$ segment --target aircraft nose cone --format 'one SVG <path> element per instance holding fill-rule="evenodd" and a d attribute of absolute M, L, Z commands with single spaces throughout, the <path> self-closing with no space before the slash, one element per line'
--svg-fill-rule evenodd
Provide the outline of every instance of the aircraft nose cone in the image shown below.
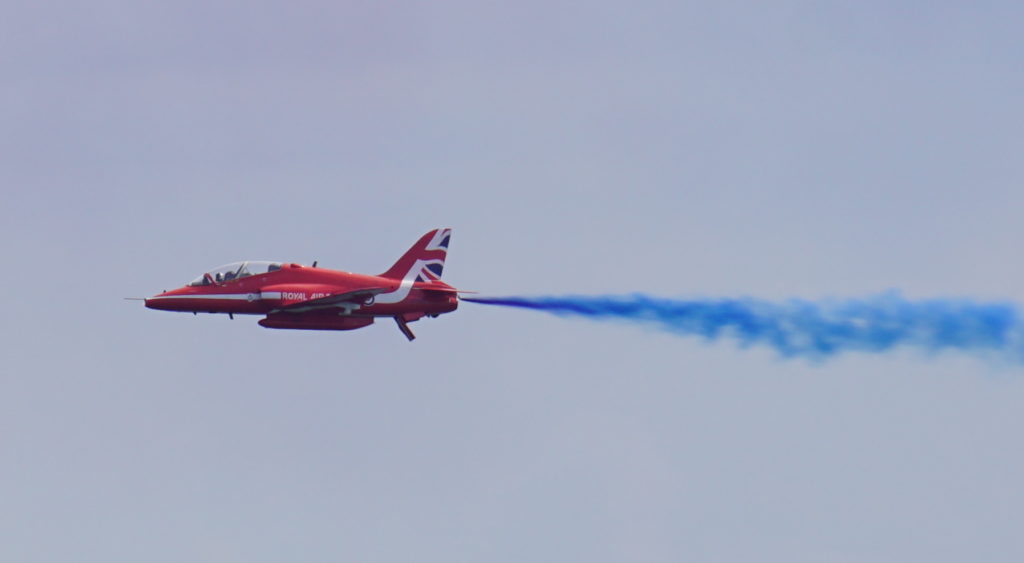
<path fill-rule="evenodd" d="M 163 294 L 159 294 L 149 298 L 144 299 L 144 303 L 145 307 L 152 309 L 166 309 L 166 306 L 169 300 L 165 299 L 160 299 Z"/>

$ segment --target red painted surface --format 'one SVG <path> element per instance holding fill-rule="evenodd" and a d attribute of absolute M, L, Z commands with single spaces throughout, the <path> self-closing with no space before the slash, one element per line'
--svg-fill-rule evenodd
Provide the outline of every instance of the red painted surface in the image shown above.
<path fill-rule="evenodd" d="M 265 318 L 260 320 L 259 324 L 267 328 L 321 330 L 351 330 L 361 328 L 374 323 L 374 317 L 340 317 L 336 315 L 307 313 L 292 314 L 282 313 L 271 313 Z"/>
<path fill-rule="evenodd" d="M 191 284 L 159 294 L 145 300 L 145 307 L 168 311 L 267 315 L 258 324 L 270 328 L 329 330 L 352 330 L 372 324 L 375 317 L 392 317 L 408 322 L 453 311 L 458 307 L 458 291 L 440 280 L 450 238 L 450 229 L 438 229 L 425 234 L 384 274 L 373 276 L 285 263 L 246 262 L 230 265 L 213 274 L 205 274 Z"/>

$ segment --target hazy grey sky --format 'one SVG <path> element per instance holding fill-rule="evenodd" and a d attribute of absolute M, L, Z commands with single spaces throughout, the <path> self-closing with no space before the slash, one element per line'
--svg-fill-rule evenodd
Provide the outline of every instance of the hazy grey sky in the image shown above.
<path fill-rule="evenodd" d="M 120 300 L 180 285 L 211 266 L 242 259 L 291 260 L 368 273 L 380 272 L 430 227 L 455 228 L 445 278 L 458 287 L 496 294 L 647 292 L 668 296 L 853 297 L 896 288 L 913 297 L 956 295 L 1024 301 L 1020 247 L 1024 201 L 1023 8 L 1012 2 L 420 3 L 113 2 L 12 4 L 0 8 L 0 232 L 5 263 L 0 382 L 0 560 L 24 562 L 106 561 L 593 561 L 796 562 L 1019 561 L 1024 557 L 1024 455 L 1019 446 L 1024 417 L 1024 371 L 957 356 L 847 356 L 819 365 L 637 329 L 464 304 L 457 313 L 413 325 L 420 339 L 409 345 L 390 322 L 345 334 L 265 330 L 251 317 L 174 315 Z"/>

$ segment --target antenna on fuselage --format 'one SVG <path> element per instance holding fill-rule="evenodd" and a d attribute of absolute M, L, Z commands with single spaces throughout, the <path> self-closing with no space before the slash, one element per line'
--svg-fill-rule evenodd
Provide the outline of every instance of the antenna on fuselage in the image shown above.
<path fill-rule="evenodd" d="M 318 260 L 317 262 L 316 260 L 312 263 L 312 267 L 315 268 L 317 267 Z"/>

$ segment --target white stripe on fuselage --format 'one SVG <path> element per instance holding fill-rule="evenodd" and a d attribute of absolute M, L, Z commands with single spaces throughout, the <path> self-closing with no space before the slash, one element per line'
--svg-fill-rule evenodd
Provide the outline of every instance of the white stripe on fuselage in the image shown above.
<path fill-rule="evenodd" d="M 192 294 L 170 295 L 157 295 L 148 299 L 153 301 L 160 300 L 185 299 L 210 300 L 243 300 L 247 301 L 266 300 L 278 300 L 282 298 L 282 292 L 254 292 L 256 293 L 233 294 Z M 415 282 L 414 277 L 401 281 L 399 286 L 395 291 L 377 295 L 374 299 L 374 304 L 392 304 L 401 302 L 408 296 Z M 410 273 L 413 277 L 419 271 L 420 261 L 417 261 L 416 267 Z"/>
<path fill-rule="evenodd" d="M 251 300 L 250 296 L 256 299 L 260 298 L 259 293 L 248 293 L 244 294 L 202 294 L 180 295 L 161 295 L 150 297 L 149 300 L 176 299 L 208 299 L 231 300 Z"/>
<path fill-rule="evenodd" d="M 149 300 L 174 299 L 197 299 L 220 300 L 245 300 L 249 301 L 264 300 L 278 300 L 282 298 L 282 292 L 253 292 L 242 294 L 190 294 L 168 295 L 161 295 L 150 297 Z"/>
<path fill-rule="evenodd" d="M 380 294 L 374 297 L 374 304 L 389 304 L 398 303 L 404 300 L 408 295 L 411 290 L 414 283 L 414 279 L 405 279 L 401 281 L 398 289 L 392 292 Z"/>
<path fill-rule="evenodd" d="M 428 264 L 441 264 L 443 267 L 444 261 L 435 259 L 427 260 L 417 259 L 407 273 L 397 289 L 392 292 L 377 295 L 374 300 L 375 304 L 391 304 L 398 303 L 407 298 L 415 282 L 418 275 L 424 270 Z M 436 237 L 438 245 L 441 239 L 438 234 Z"/>

